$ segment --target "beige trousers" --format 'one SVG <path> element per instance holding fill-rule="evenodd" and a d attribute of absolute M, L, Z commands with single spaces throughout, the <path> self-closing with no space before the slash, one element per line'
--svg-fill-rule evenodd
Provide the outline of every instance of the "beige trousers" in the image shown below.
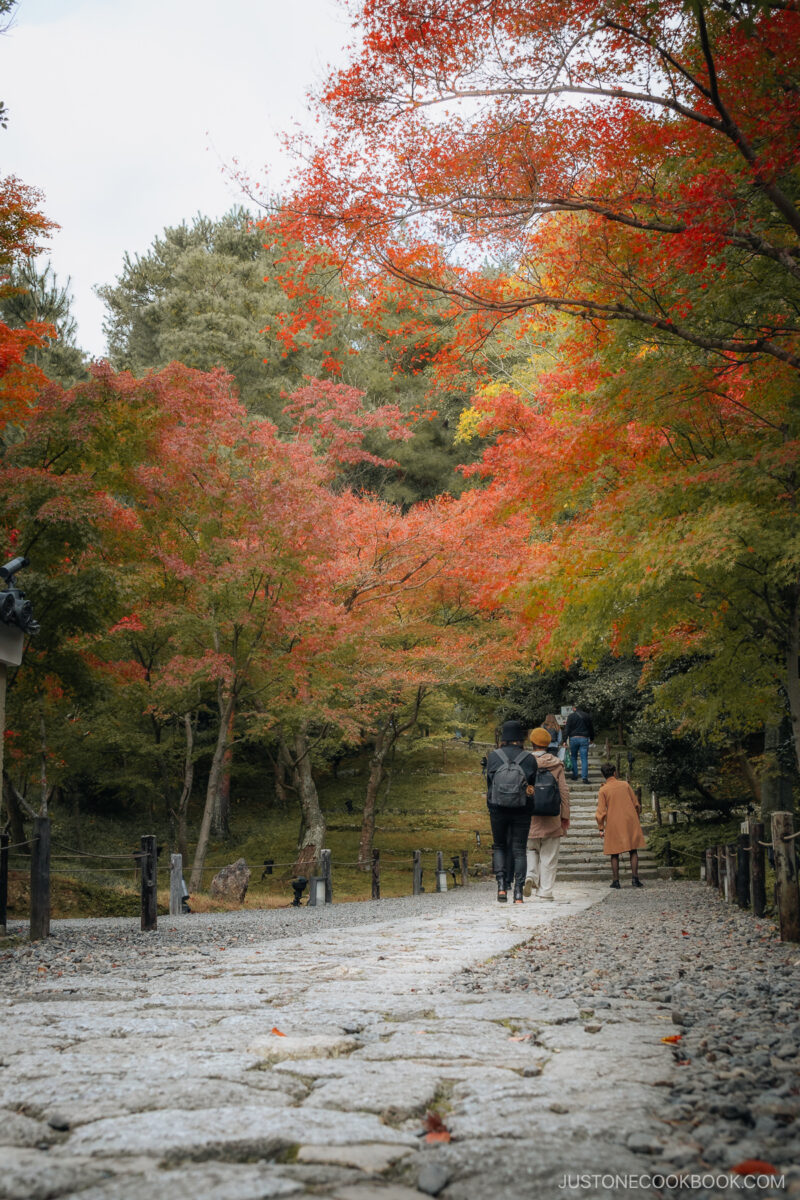
<path fill-rule="evenodd" d="M 552 897 L 556 874 L 561 839 L 560 835 L 544 838 L 529 838 L 527 842 L 527 863 L 526 878 L 531 879 L 539 896 L 543 898 Z"/>

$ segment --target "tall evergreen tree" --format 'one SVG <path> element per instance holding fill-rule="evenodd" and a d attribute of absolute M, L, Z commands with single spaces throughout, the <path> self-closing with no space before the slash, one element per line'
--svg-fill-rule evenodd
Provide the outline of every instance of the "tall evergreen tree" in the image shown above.
<path fill-rule="evenodd" d="M 30 322 L 44 322 L 54 327 L 56 336 L 39 345 L 30 348 L 27 355 L 29 361 L 40 367 L 48 377 L 68 386 L 87 377 L 84 355 L 76 344 L 77 325 L 71 310 L 72 299 L 69 276 L 65 284 L 60 283 L 49 261 L 40 269 L 34 259 L 24 258 L 10 272 L 7 290 L 0 300 L 0 318 L 11 328 L 22 328 Z"/>

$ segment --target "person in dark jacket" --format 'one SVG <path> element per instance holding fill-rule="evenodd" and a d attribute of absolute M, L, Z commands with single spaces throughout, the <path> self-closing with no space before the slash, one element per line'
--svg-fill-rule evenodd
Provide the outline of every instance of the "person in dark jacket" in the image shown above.
<path fill-rule="evenodd" d="M 500 735 L 500 751 L 494 749 L 489 752 L 486 768 L 487 788 L 487 803 L 493 840 L 493 869 L 497 882 L 497 899 L 501 902 L 507 901 L 507 886 L 513 882 L 514 903 L 523 903 L 523 889 L 527 868 L 526 847 L 533 809 L 533 785 L 536 777 L 537 765 L 533 754 L 522 747 L 528 733 L 521 721 L 509 720 L 502 725 Z M 493 786 L 496 773 L 507 761 L 518 762 L 527 785 L 515 804 L 500 804 L 493 795 Z"/>
<path fill-rule="evenodd" d="M 581 709 L 576 708 L 567 717 L 564 733 L 564 738 L 568 741 L 572 763 L 572 780 L 578 780 L 578 761 L 580 756 L 582 782 L 588 783 L 588 751 L 590 743 L 595 739 L 594 727 L 590 716 Z"/>

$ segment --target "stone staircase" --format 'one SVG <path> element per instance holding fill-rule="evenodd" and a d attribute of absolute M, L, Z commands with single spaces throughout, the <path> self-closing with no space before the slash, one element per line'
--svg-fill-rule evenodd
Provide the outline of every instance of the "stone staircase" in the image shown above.
<path fill-rule="evenodd" d="M 602 841 L 598 834 L 595 815 L 598 791 L 604 780 L 599 771 L 600 755 L 593 748 L 589 751 L 589 784 L 573 781 L 568 774 L 567 781 L 570 793 L 571 819 L 569 834 L 562 841 L 559 857 L 557 879 L 579 881 L 611 881 L 610 861 L 602 852 Z M 639 850 L 639 875 L 644 880 L 658 877 L 661 871 L 650 849 Z M 630 871 L 629 856 L 620 855 L 620 882 L 623 887 L 630 885 Z M 645 837 L 649 833 L 646 825 L 647 813 L 643 812 Z"/>

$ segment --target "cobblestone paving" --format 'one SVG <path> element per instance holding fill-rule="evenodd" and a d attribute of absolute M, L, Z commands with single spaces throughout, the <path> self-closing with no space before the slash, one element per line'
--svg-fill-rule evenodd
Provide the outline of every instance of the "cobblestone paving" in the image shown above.
<path fill-rule="evenodd" d="M 656 928 L 653 906 L 695 902 L 691 885 L 666 885 L 644 894 L 610 895 L 605 885 L 561 884 L 555 904 L 497 905 L 488 886 L 381 903 L 161 919 L 158 933 L 144 935 L 124 921 L 56 922 L 49 942 L 0 953 L 3 992 L 0 1054 L 0 1198 L 6 1200 L 136 1200 L 153 1194 L 176 1200 L 266 1200 L 270 1197 L 324 1196 L 336 1200 L 411 1200 L 436 1193 L 445 1199 L 623 1195 L 615 1183 L 569 1184 L 579 1175 L 641 1176 L 663 1166 L 676 1135 L 658 1116 L 683 1079 L 666 1036 L 676 1032 L 669 989 L 606 986 L 597 957 L 607 915 Z M 453 1141 L 431 1143 L 421 1136 L 427 1111 L 440 1113 Z M 662 980 L 677 965 L 667 960 L 658 968 L 658 938 L 645 954 L 649 973 Z M 687 1022 L 695 993 L 685 992 Z M 685 1093 L 676 1118 L 692 1105 Z M 661 1194 L 645 1185 L 639 1195 Z"/>

